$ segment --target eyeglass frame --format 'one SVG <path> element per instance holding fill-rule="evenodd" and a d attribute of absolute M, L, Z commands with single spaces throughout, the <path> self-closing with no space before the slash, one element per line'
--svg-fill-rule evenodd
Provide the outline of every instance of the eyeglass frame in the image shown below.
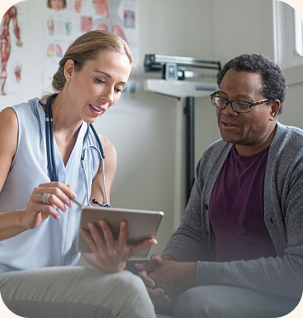
<path fill-rule="evenodd" d="M 219 96 L 218 94 L 219 92 L 218 90 L 210 95 L 211 101 L 213 97 L 216 96 L 226 101 L 226 104 L 224 108 L 219 107 L 215 105 L 212 102 L 212 105 L 219 109 L 224 109 L 230 104 L 234 112 L 235 111 L 237 113 L 248 113 L 251 111 L 251 107 L 254 106 L 259 105 L 267 101 L 270 101 L 270 99 L 265 99 L 253 102 L 239 101 L 231 101 Z M 246 111 L 240 112 L 236 110 L 233 104 L 235 102 L 239 102 L 246 103 L 249 107 L 248 111 Z"/>

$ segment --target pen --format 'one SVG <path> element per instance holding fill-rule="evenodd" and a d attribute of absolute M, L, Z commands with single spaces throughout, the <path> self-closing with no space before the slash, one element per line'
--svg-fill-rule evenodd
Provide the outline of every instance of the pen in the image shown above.
<path fill-rule="evenodd" d="M 75 199 L 71 199 L 71 201 L 77 205 L 79 207 L 80 207 L 81 210 L 83 206 L 82 205 L 82 204 Z"/>

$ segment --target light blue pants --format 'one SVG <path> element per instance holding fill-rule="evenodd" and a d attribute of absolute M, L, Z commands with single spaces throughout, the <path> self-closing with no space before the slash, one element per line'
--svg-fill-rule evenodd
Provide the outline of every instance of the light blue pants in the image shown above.
<path fill-rule="evenodd" d="M 145 287 L 140 278 L 127 271 L 114 274 L 105 274 L 97 268 L 76 266 L 72 267 L 55 267 L 13 272 L 0 273 L 0 291 L 4 302 L 12 312 L 23 317 L 34 318 L 104 318 L 155 318 L 154 309 Z"/>
<path fill-rule="evenodd" d="M 272 295 L 263 293 L 259 293 L 252 290 L 226 286 L 202 286 L 189 289 L 179 297 L 177 305 L 174 310 L 174 318 L 182 318 L 186 317 L 195 318 L 272 318 L 281 317 L 290 313 L 296 307 L 300 300 L 286 297 Z"/>

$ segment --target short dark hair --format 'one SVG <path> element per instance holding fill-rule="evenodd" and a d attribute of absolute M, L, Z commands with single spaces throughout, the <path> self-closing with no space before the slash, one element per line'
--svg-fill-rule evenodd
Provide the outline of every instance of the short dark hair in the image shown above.
<path fill-rule="evenodd" d="M 280 99 L 281 105 L 279 112 L 280 114 L 282 111 L 282 105 L 285 99 L 286 93 L 286 82 L 285 77 L 281 69 L 277 64 L 270 60 L 262 54 L 242 54 L 232 59 L 225 64 L 220 72 L 219 71 L 217 82 L 219 88 L 226 73 L 230 68 L 236 71 L 246 71 L 260 74 L 263 80 L 263 96 L 270 101 L 277 99 Z"/>

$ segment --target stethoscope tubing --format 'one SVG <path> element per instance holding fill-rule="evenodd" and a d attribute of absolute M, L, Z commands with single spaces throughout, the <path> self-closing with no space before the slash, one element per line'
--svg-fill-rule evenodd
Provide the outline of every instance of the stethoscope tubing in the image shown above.
<path fill-rule="evenodd" d="M 47 98 L 46 102 L 45 117 L 45 126 L 46 142 L 47 164 L 49 175 L 51 181 L 58 181 L 58 175 L 55 161 L 54 150 L 54 135 L 51 105 L 52 100 L 55 99 L 58 94 L 54 94 Z M 89 124 L 86 132 L 83 139 L 83 146 L 88 136 L 90 130 L 92 131 L 96 139 L 98 146 L 90 145 L 84 148 L 82 152 L 81 159 L 81 165 L 83 169 L 85 177 L 87 195 L 87 199 L 88 205 L 90 205 L 89 198 L 89 189 L 87 177 L 86 172 L 84 165 L 85 153 L 88 148 L 95 148 L 99 155 L 101 164 L 102 172 L 102 179 L 104 194 L 104 203 L 100 204 L 97 200 L 94 199 L 95 203 L 101 206 L 109 207 L 106 187 L 104 166 L 104 162 L 105 156 L 102 144 L 97 132 L 92 124 Z"/>

